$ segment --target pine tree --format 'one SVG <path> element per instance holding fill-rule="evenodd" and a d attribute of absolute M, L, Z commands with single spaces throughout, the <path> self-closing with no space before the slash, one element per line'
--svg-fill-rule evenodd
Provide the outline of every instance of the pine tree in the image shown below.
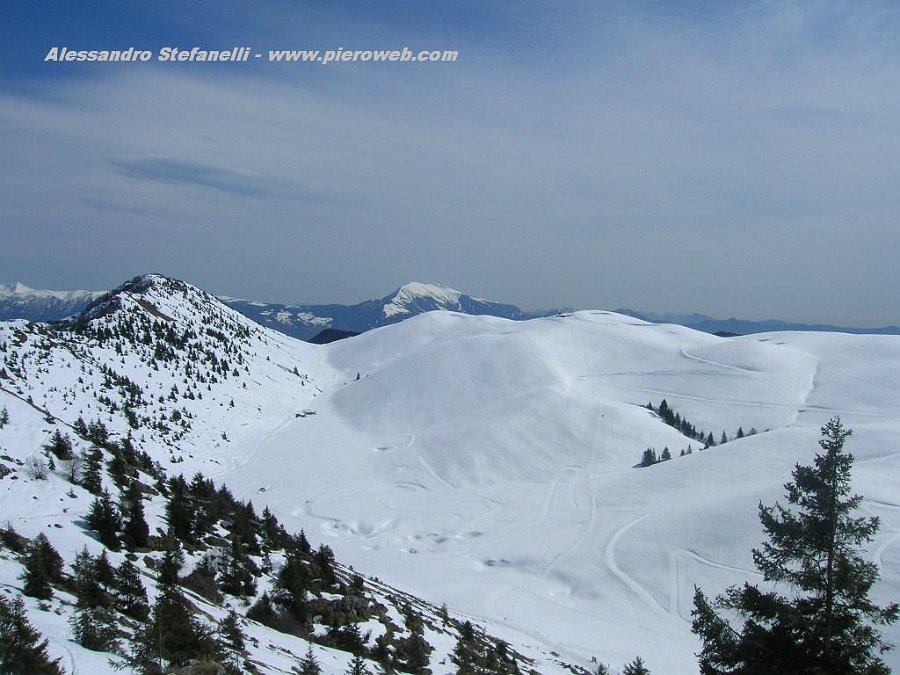
<path fill-rule="evenodd" d="M 7 408 L 3 407 L 0 411 L 0 428 L 2 428 L 9 423 L 9 414 Z"/>
<path fill-rule="evenodd" d="M 660 461 L 666 461 L 671 460 L 672 456 L 670 451 L 668 447 L 664 447 L 664 449 L 660 457 Z"/>
<path fill-rule="evenodd" d="M 137 567 L 126 558 L 116 571 L 114 583 L 114 590 L 116 598 L 116 607 L 126 615 L 138 620 L 145 620 L 149 612 L 146 592 L 140 578 L 140 573 Z"/>
<path fill-rule="evenodd" d="M 24 559 L 25 571 L 21 578 L 24 580 L 23 594 L 45 600 L 52 597 L 52 591 L 51 584 L 56 583 L 61 579 L 63 564 L 63 560 L 43 533 L 37 536 L 29 545 Z"/>
<path fill-rule="evenodd" d="M 101 543 L 113 550 L 119 550 L 118 532 L 122 529 L 122 520 L 110 494 L 107 490 L 103 490 L 92 504 L 86 519 L 89 528 L 97 532 Z"/>
<path fill-rule="evenodd" d="M 86 451 L 81 454 L 81 484 L 85 489 L 94 494 L 99 495 L 102 489 L 102 463 L 103 457 L 102 452 L 97 446 L 92 446 L 90 450 Z"/>
<path fill-rule="evenodd" d="M 59 460 L 66 461 L 70 460 L 74 457 L 71 439 L 67 434 L 63 435 L 57 428 L 54 432 L 50 440 L 44 447 L 44 449 L 54 454 Z"/>
<path fill-rule="evenodd" d="M 185 665 L 190 659 L 217 658 L 221 656 L 221 648 L 210 630 L 196 619 L 187 600 L 177 586 L 163 586 L 153 608 L 150 620 L 131 638 L 131 650 L 126 659 L 129 666 L 141 672 L 161 672 L 158 665 L 161 661 L 171 667 Z"/>
<path fill-rule="evenodd" d="M 22 598 L 17 597 L 10 601 L 0 594 L 0 669 L 0 673 L 12 675 L 62 675 L 63 671 L 59 664 L 59 659 L 50 660 L 46 648 L 49 640 L 41 640 L 41 635 L 28 621 Z"/>
<path fill-rule="evenodd" d="M 872 539 L 879 527 L 878 517 L 853 517 L 863 498 L 850 494 L 853 457 L 842 448 L 849 434 L 835 417 L 822 428 L 821 453 L 816 455 L 812 466 L 796 466 L 792 474 L 793 480 L 785 485 L 789 509 L 778 504 L 772 507 L 759 506 L 759 517 L 769 540 L 753 552 L 754 564 L 769 584 L 791 590 L 786 596 L 775 590 L 764 591 L 749 584 L 732 587 L 710 603 L 699 588 L 695 590 L 693 630 L 702 638 L 703 646 L 699 656 L 702 675 L 770 673 L 800 675 L 887 675 L 890 671 L 879 656 L 890 647 L 884 642 L 874 626 L 894 623 L 900 611 L 895 603 L 882 608 L 873 604 L 867 595 L 880 574 L 876 565 L 861 557 L 860 546 Z M 715 610 L 741 615 L 744 622 L 739 631 Z"/>
<path fill-rule="evenodd" d="M 107 605 L 110 599 L 102 587 L 97 577 L 96 570 L 96 561 L 85 546 L 76 556 L 71 566 L 72 570 L 71 580 L 78 608 L 93 608 Z"/>
<path fill-rule="evenodd" d="M 69 622 L 74 640 L 82 646 L 93 651 L 108 652 L 117 652 L 119 647 L 115 622 L 115 614 L 108 609 L 101 607 L 78 607 Z"/>
<path fill-rule="evenodd" d="M 271 627 L 275 625 L 278 620 L 278 616 L 273 605 L 270 596 L 265 591 L 256 602 L 250 608 L 247 612 L 247 618 L 254 620 Z"/>
<path fill-rule="evenodd" d="M 314 654 L 310 643 L 308 643 L 308 647 L 305 656 L 301 659 L 299 667 L 295 670 L 301 675 L 321 675 L 321 668 Z"/>
<path fill-rule="evenodd" d="M 350 663 L 346 671 L 346 675 L 371 675 L 371 673 L 367 667 L 365 659 L 361 655 L 357 654 Z"/>
<path fill-rule="evenodd" d="M 185 558 L 180 541 L 176 539 L 170 539 L 166 544 L 166 549 L 164 553 L 163 558 L 159 565 L 158 576 L 158 580 L 161 584 L 170 585 L 174 585 L 178 583 L 180 578 L 179 573 L 185 562 Z"/>
<path fill-rule="evenodd" d="M 658 462 L 659 461 L 656 454 L 655 450 L 652 448 L 648 448 L 643 452 L 640 464 L 641 467 L 648 467 Z"/>
<path fill-rule="evenodd" d="M 196 513 L 194 502 L 188 492 L 188 487 L 182 476 L 169 480 L 169 496 L 166 506 L 166 515 L 170 530 L 175 537 L 186 542 L 193 542 Z"/>
<path fill-rule="evenodd" d="M 637 656 L 633 661 L 625 666 L 622 672 L 622 675 L 650 675 L 650 671 L 644 664 L 640 656 Z"/>
<path fill-rule="evenodd" d="M 130 550 L 146 547 L 149 539 L 149 527 L 146 521 L 143 503 L 143 497 L 140 484 L 137 480 L 132 480 L 121 502 L 121 510 L 124 517 L 124 524 L 123 539 L 126 546 Z"/>
<path fill-rule="evenodd" d="M 241 628 L 238 614 L 232 608 L 219 625 L 219 631 L 222 636 L 233 649 L 240 651 L 245 649 L 245 637 Z"/>

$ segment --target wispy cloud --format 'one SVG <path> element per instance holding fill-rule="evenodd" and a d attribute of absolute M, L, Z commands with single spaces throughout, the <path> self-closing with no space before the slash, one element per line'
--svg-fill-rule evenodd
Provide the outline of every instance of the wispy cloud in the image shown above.
<path fill-rule="evenodd" d="M 324 193 L 312 190 L 301 185 L 274 178 L 243 174 L 230 170 L 194 162 L 170 158 L 147 157 L 131 159 L 111 159 L 110 163 L 118 169 L 121 174 L 133 178 L 175 185 L 179 184 L 210 189 L 241 197 L 291 199 L 317 201 L 324 201 L 329 199 Z"/>

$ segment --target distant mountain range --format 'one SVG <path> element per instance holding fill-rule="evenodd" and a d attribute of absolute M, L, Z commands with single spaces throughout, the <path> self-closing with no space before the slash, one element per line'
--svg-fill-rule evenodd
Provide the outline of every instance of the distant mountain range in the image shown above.
<path fill-rule="evenodd" d="M 365 332 L 374 328 L 395 323 L 428 311 L 447 310 L 473 315 L 487 315 L 516 320 L 525 320 L 570 311 L 570 308 L 530 311 L 525 311 L 514 305 L 472 297 L 444 285 L 432 283 L 409 282 L 382 298 L 369 300 L 353 305 L 329 304 L 302 304 L 290 305 L 219 296 L 221 301 L 260 324 L 306 341 L 325 342 Z M 654 323 L 671 323 L 718 335 L 735 335 L 779 331 L 814 331 L 900 335 L 900 326 L 865 328 L 771 320 L 719 319 L 701 314 L 658 314 L 620 308 L 616 312 Z M 42 322 L 58 320 L 78 314 L 92 301 L 103 295 L 103 291 L 68 291 L 36 290 L 19 282 L 0 286 L 0 320 L 22 319 Z"/>
<path fill-rule="evenodd" d="M 361 333 L 377 327 L 396 323 L 422 313 L 435 310 L 447 310 L 474 315 L 488 315 L 517 320 L 522 320 L 559 313 L 558 309 L 528 312 L 513 305 L 472 297 L 441 284 L 410 282 L 380 299 L 369 300 L 353 305 L 327 304 L 303 304 L 289 305 L 220 296 L 220 300 L 247 317 L 262 325 L 303 340 L 325 342 L 338 338 Z M 23 319 L 34 321 L 54 321 L 76 315 L 104 292 L 78 291 L 38 291 L 19 283 L 0 285 L 0 320 Z"/>
<path fill-rule="evenodd" d="M 839 326 L 828 324 L 811 324 L 778 320 L 748 320 L 736 318 L 719 319 L 701 314 L 658 314 L 642 312 L 621 307 L 615 312 L 655 323 L 671 323 L 681 325 L 704 332 L 721 335 L 741 335 L 767 332 L 794 331 L 840 332 L 854 334 L 877 334 L 900 335 L 900 327 L 889 326 L 870 328 Z"/>
<path fill-rule="evenodd" d="M 441 284 L 412 282 L 404 285 L 381 299 L 369 300 L 353 305 L 286 305 L 223 297 L 219 298 L 239 312 L 263 325 L 292 336 L 309 341 L 326 329 L 335 332 L 358 334 L 377 327 L 396 323 L 416 315 L 435 310 L 447 310 L 473 315 L 487 315 L 516 320 L 523 320 L 559 313 L 558 309 L 528 312 L 513 305 L 472 297 Z"/>
<path fill-rule="evenodd" d="M 25 319 L 32 321 L 53 321 L 77 314 L 83 310 L 90 301 L 104 294 L 99 292 L 80 290 L 68 291 L 37 290 L 17 282 L 10 284 L 0 284 L 0 320 Z"/>

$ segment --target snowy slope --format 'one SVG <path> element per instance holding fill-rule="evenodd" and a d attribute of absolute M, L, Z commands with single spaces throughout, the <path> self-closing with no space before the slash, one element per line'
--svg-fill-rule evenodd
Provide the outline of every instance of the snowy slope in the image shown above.
<path fill-rule="evenodd" d="M 749 550 L 762 541 L 755 505 L 777 500 L 795 462 L 808 463 L 817 449 L 820 425 L 837 413 L 854 432 L 849 446 L 858 459 L 854 476 L 866 510 L 882 517 L 882 529 L 869 555 L 883 566 L 879 599 L 900 599 L 900 465 L 900 337 L 781 332 L 726 340 L 678 326 L 652 324 L 609 312 L 583 312 L 522 322 L 435 311 L 328 346 L 308 345 L 260 328 L 202 293 L 178 282 L 155 278 L 119 295 L 115 309 L 97 303 L 96 314 L 120 326 L 169 321 L 196 334 L 192 378 L 205 377 L 202 386 L 184 384 L 185 363 L 154 366 L 154 343 L 128 349 L 101 335 L 61 336 L 10 322 L 0 329 L 6 375 L 0 395 L 16 425 L 0 430 L 0 445 L 23 460 L 44 441 L 43 410 L 66 422 L 101 417 L 120 433 L 128 433 L 122 377 L 140 385 L 144 402 L 132 408 L 150 421 L 134 434 L 169 468 L 189 474 L 198 469 L 229 486 L 238 497 L 269 505 L 290 530 L 302 529 L 334 548 L 338 560 L 486 625 L 490 632 L 535 655 L 541 673 L 555 670 L 549 652 L 589 668 L 591 655 L 618 668 L 639 653 L 655 673 L 696 673 L 696 643 L 688 628 L 694 583 L 713 593 L 730 583 L 754 578 Z M 663 399 L 698 427 L 719 435 L 754 428 L 760 433 L 703 451 L 643 406 Z M 13 517 L 29 536 L 43 530 L 58 511 L 23 503 L 21 490 L 3 483 L 0 518 Z M 643 469 L 634 467 L 646 447 L 670 448 L 675 459 Z M 107 394 L 118 410 L 90 395 L 105 379 L 88 361 L 116 371 Z M 188 426 L 171 421 L 175 409 Z"/>
<path fill-rule="evenodd" d="M 58 328 L 18 321 L 0 324 L 0 407 L 11 420 L 0 428 L 0 521 L 29 538 L 45 532 L 69 565 L 83 545 L 96 555 L 102 548 L 83 521 L 94 496 L 67 481 L 67 462 L 48 465 L 49 456 L 43 448 L 54 431 L 75 436 L 75 453 L 91 446 L 77 431 L 80 422 L 101 423 L 118 440 L 128 437 L 139 450 L 147 452 L 169 475 L 202 473 L 217 480 L 226 475 L 234 493 L 263 507 L 269 486 L 243 474 L 245 465 L 269 462 L 268 443 L 286 427 L 316 415 L 317 399 L 338 374 L 325 363 L 325 351 L 260 327 L 197 288 L 152 274 L 134 279 L 90 304 L 78 319 Z M 111 672 L 105 656 L 85 650 L 72 641 L 68 624 L 75 598 L 59 588 L 51 601 L 39 603 L 26 597 L 31 622 L 51 640 L 50 651 L 71 672 Z M 451 668 L 449 656 L 456 643 L 456 630 L 437 608 L 375 579 L 364 585 L 372 600 L 386 609 L 387 617 L 402 627 L 401 607 L 411 605 L 426 619 L 425 638 L 434 648 L 432 666 Z M 263 673 L 289 672 L 306 650 L 305 641 L 250 623 L 244 626 L 250 639 L 249 656 Z M 8 550 L 0 550 L 0 590 L 10 596 L 21 592 L 21 566 Z M 510 648 L 547 672 L 563 672 L 545 648 L 514 643 Z M 325 673 L 344 672 L 350 657 L 345 652 L 316 647 Z M 146 499 L 151 532 L 166 530 L 162 499 Z M 225 610 L 193 594 L 191 600 L 213 624 L 224 616 Z M 302 441 L 293 457 L 277 467 L 282 476 L 294 474 L 296 465 L 303 462 Z M 386 628 L 374 618 L 359 627 L 373 642 Z M 190 554 L 185 574 L 202 560 L 203 550 Z M 143 574 L 152 601 L 156 591 L 153 573 Z M 323 474 L 340 468 L 340 461 L 318 467 Z M 109 553 L 114 566 L 124 560 L 124 553 Z M 292 487 L 296 495 L 304 484 L 298 473 Z M 338 574 L 349 580 L 352 571 L 340 566 Z M 118 492 L 107 476 L 103 483 L 114 495 Z M 245 613 L 250 602 L 235 607 Z M 144 476 L 144 484 L 153 484 L 152 476 Z M 138 559 L 157 557 L 151 551 Z M 43 467 L 39 477 L 32 464 Z M 259 594 L 269 585 L 261 580 Z"/>
<path fill-rule="evenodd" d="M 895 478 L 900 342 L 897 338 L 803 333 L 725 340 L 679 327 L 654 325 L 599 311 L 520 323 L 452 314 L 429 314 L 328 347 L 329 363 L 344 372 L 347 380 L 318 402 L 318 416 L 305 423 L 300 447 L 300 424 L 273 437 L 267 463 L 250 462 L 243 474 L 268 483 L 280 511 L 333 538 L 332 546 L 345 558 L 386 578 L 402 579 L 405 587 L 494 624 L 499 632 L 549 644 L 565 656 L 586 663 L 591 655 L 620 665 L 639 652 L 656 672 L 696 673 L 696 643 L 689 630 L 690 601 L 694 583 L 712 592 L 754 575 L 749 551 L 762 540 L 755 505 L 777 500 L 795 462 L 809 462 L 818 447 L 819 427 L 835 413 L 856 431 L 850 448 L 858 455 L 857 489 L 867 496 L 866 508 L 882 517 L 883 527 L 871 555 L 885 565 L 879 595 L 900 598 L 900 571 L 895 537 L 900 528 Z M 716 435 L 754 427 L 761 433 L 704 451 L 638 406 L 664 398 L 687 418 Z M 270 467 L 300 450 L 306 459 L 292 476 L 308 476 L 311 485 L 299 497 Z M 675 453 L 691 444 L 695 453 L 646 469 L 633 468 L 645 446 L 670 447 Z M 341 447 L 339 471 L 328 477 L 315 468 L 336 460 L 333 447 Z"/>

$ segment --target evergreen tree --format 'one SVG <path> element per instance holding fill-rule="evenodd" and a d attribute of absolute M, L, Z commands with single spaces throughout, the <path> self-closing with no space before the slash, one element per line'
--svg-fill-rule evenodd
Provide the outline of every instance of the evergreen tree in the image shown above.
<path fill-rule="evenodd" d="M 644 664 L 640 656 L 637 656 L 633 661 L 625 666 L 622 672 L 622 675 L 650 675 L 650 671 Z"/>
<path fill-rule="evenodd" d="M 278 616 L 273 605 L 270 596 L 265 591 L 261 596 L 250 608 L 247 612 L 247 618 L 254 620 L 271 627 L 275 626 L 278 620 Z"/>
<path fill-rule="evenodd" d="M 668 447 L 664 447 L 664 449 L 660 457 L 660 461 L 666 461 L 671 460 L 671 453 Z"/>
<path fill-rule="evenodd" d="M 356 654 L 346 670 L 346 675 L 371 675 L 371 673 L 367 667 L 365 659 L 360 654 Z"/>
<path fill-rule="evenodd" d="M 170 585 L 178 584 L 180 578 L 179 573 L 184 564 L 185 559 L 182 547 L 180 541 L 176 539 L 170 539 L 167 543 L 163 558 L 159 565 L 159 570 L 158 579 L 161 584 Z"/>
<path fill-rule="evenodd" d="M 17 597 L 10 601 L 0 594 L 0 669 L 0 673 L 11 675 L 64 675 L 58 659 L 52 661 L 46 651 L 48 640 L 41 640 L 41 635 L 28 621 L 22 598 Z"/>
<path fill-rule="evenodd" d="M 114 583 L 114 590 L 116 598 L 116 607 L 126 615 L 141 621 L 145 619 L 149 612 L 146 592 L 140 578 L 140 573 L 137 567 L 126 558 L 116 571 Z"/>
<path fill-rule="evenodd" d="M 143 503 L 143 497 L 140 484 L 137 480 L 132 480 L 122 500 L 121 510 L 124 517 L 123 538 L 126 547 L 131 550 L 146 547 L 149 539 L 149 527 L 146 521 Z"/>
<path fill-rule="evenodd" d="M 119 648 L 115 623 L 115 614 L 108 609 L 101 607 L 78 607 L 69 622 L 74 640 L 82 646 L 93 651 L 110 652 L 116 652 Z"/>
<path fill-rule="evenodd" d="M 85 489 L 94 494 L 99 495 L 102 489 L 102 476 L 103 458 L 102 451 L 97 446 L 93 446 L 88 450 L 81 453 L 81 484 Z"/>
<path fill-rule="evenodd" d="M 63 564 L 63 560 L 43 533 L 37 536 L 29 545 L 24 558 L 25 573 L 21 577 L 24 581 L 23 594 L 41 599 L 49 599 L 52 595 L 51 584 L 56 583 L 61 579 Z"/>
<path fill-rule="evenodd" d="M 93 608 L 107 605 L 110 599 L 103 589 L 97 578 L 96 571 L 96 561 L 85 546 L 76 556 L 71 566 L 72 570 L 71 580 L 78 608 Z"/>
<path fill-rule="evenodd" d="M 100 540 L 104 545 L 113 550 L 118 550 L 119 546 L 118 532 L 122 529 L 122 520 L 110 494 L 107 490 L 103 490 L 92 504 L 86 519 L 89 528 L 97 532 Z"/>
<path fill-rule="evenodd" d="M 306 623 L 308 619 L 308 608 L 307 593 L 311 582 L 309 566 L 297 551 L 289 551 L 284 565 L 280 572 L 275 584 L 276 589 L 275 598 L 276 602 L 288 608 L 295 618 L 302 623 Z"/>
<path fill-rule="evenodd" d="M 310 643 L 308 643 L 308 647 L 305 656 L 301 659 L 299 667 L 296 671 L 300 675 L 321 675 L 321 668 L 314 654 Z"/>
<path fill-rule="evenodd" d="M 9 423 L 9 414 L 7 408 L 3 407 L 0 411 L 0 428 L 2 428 Z"/>
<path fill-rule="evenodd" d="M 695 590 L 693 630 L 704 642 L 699 656 L 702 675 L 769 673 L 773 675 L 887 675 L 890 671 L 879 656 L 889 648 L 873 625 L 885 625 L 898 620 L 898 605 L 880 607 L 873 604 L 867 595 L 880 574 L 876 565 L 861 558 L 859 546 L 871 540 L 879 527 L 878 517 L 853 517 L 863 498 L 850 494 L 853 457 L 842 449 L 849 434 L 835 417 L 822 428 L 821 453 L 816 455 L 813 466 L 795 466 L 793 480 L 785 485 L 789 509 L 778 504 L 772 507 L 759 506 L 759 517 L 769 540 L 753 552 L 754 564 L 768 583 L 791 590 L 784 596 L 776 590 L 765 591 L 749 584 L 732 587 L 710 603 L 699 588 Z M 744 623 L 739 631 L 717 613 L 717 609 L 742 616 Z"/>
<path fill-rule="evenodd" d="M 238 614 L 232 608 L 219 625 L 219 631 L 222 636 L 234 650 L 242 651 L 245 647 L 245 637 L 241 628 Z"/>
<path fill-rule="evenodd" d="M 657 410 L 659 416 L 663 419 L 665 419 L 669 413 L 669 407 L 666 399 L 663 399 L 660 404 Z"/>
<path fill-rule="evenodd" d="M 54 454 L 60 460 L 66 461 L 71 460 L 74 456 L 71 439 L 67 434 L 63 435 L 57 428 L 54 432 L 50 440 L 44 447 L 44 449 Z"/>
<path fill-rule="evenodd" d="M 185 665 L 190 659 L 219 658 L 221 650 L 211 631 L 194 617 L 189 603 L 177 586 L 163 586 L 153 607 L 150 620 L 131 638 L 131 651 L 126 657 L 127 664 L 137 671 L 154 673 L 169 672 L 158 667 L 161 662 L 170 668 Z"/>
<path fill-rule="evenodd" d="M 643 452 L 640 464 L 641 467 L 648 467 L 658 462 L 659 461 L 656 454 L 655 450 L 652 448 L 648 448 Z"/>
<path fill-rule="evenodd" d="M 260 532 L 265 547 L 272 549 L 282 548 L 286 546 L 287 542 L 289 536 L 283 527 L 268 507 L 265 507 L 262 514 Z"/>
<path fill-rule="evenodd" d="M 107 470 L 114 483 L 120 490 L 125 487 L 133 470 L 126 460 L 123 453 L 120 448 L 114 447 L 111 458 L 107 463 Z"/>
<path fill-rule="evenodd" d="M 106 550 L 102 550 L 100 554 L 94 561 L 94 572 L 96 581 L 105 592 L 111 596 L 115 583 L 116 570 L 109 560 Z"/>
<path fill-rule="evenodd" d="M 194 502 L 188 491 L 188 487 L 182 476 L 169 480 L 169 495 L 166 507 L 166 515 L 170 530 L 176 538 L 186 542 L 194 542 L 194 527 L 196 515 Z"/>
<path fill-rule="evenodd" d="M 334 573 L 334 553 L 329 546 L 322 543 L 313 555 L 313 566 L 316 571 L 316 577 L 326 586 L 330 586 L 338 581 Z"/>
<path fill-rule="evenodd" d="M 229 554 L 219 564 L 220 574 L 218 580 L 221 592 L 237 596 L 251 596 L 256 594 L 256 583 L 254 578 L 253 571 L 259 572 L 257 567 L 244 551 L 240 537 L 233 537 Z"/>

